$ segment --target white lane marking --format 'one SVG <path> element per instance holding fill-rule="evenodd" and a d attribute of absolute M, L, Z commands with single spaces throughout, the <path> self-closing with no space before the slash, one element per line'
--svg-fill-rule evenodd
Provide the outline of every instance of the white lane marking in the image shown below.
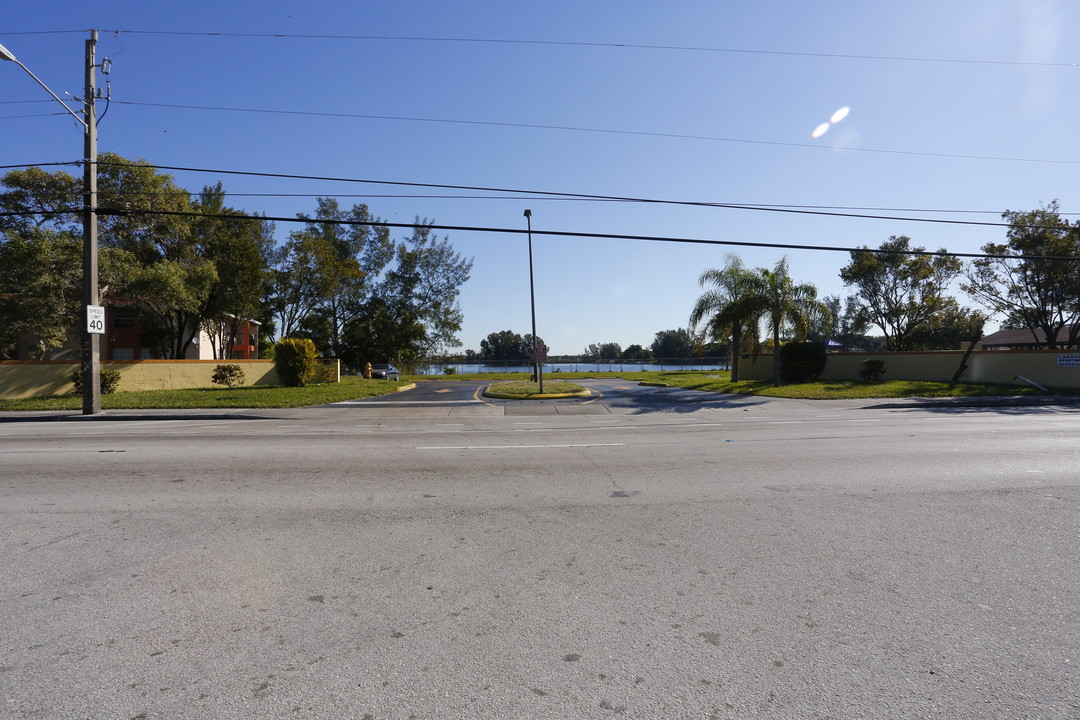
<path fill-rule="evenodd" d="M 492 445 L 470 446 L 424 446 L 415 448 L 418 450 L 465 450 L 488 449 L 507 449 L 511 450 L 524 449 L 574 448 L 625 446 L 625 443 L 582 443 L 580 444 L 529 445 Z"/>
<path fill-rule="evenodd" d="M 880 422 L 883 420 L 880 418 L 874 418 L 870 419 L 849 419 L 848 422 Z"/>
<path fill-rule="evenodd" d="M 620 422 L 620 420 L 612 419 L 607 419 L 603 420 L 591 420 L 588 422 L 593 423 L 609 423 Z"/>
<path fill-rule="evenodd" d="M 576 432 L 586 429 L 575 427 L 562 428 L 556 427 L 545 427 L 541 428 L 516 428 L 512 432 Z M 609 426 L 589 428 L 590 431 L 617 430 L 632 430 L 643 429 L 638 426 Z M 501 431 L 492 431 L 495 432 L 503 432 Z"/>

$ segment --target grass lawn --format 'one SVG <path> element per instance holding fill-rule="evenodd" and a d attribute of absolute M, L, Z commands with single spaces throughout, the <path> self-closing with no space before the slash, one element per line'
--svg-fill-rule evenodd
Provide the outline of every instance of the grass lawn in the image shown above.
<path fill-rule="evenodd" d="M 498 395 L 510 395 L 524 399 L 542 394 L 539 383 L 526 379 L 514 379 L 490 383 L 489 390 Z M 586 389 L 577 384 L 562 379 L 545 379 L 542 395 L 561 394 L 570 394 L 583 393 Z"/>
<path fill-rule="evenodd" d="M 234 389 L 223 387 L 153 391 L 119 392 L 102 396 L 102 409 L 282 408 L 313 406 L 353 399 L 389 394 L 407 383 L 383 380 L 366 380 L 358 376 L 343 376 L 340 383 L 314 384 L 302 387 L 266 386 L 247 386 Z M 0 411 L 31 410 L 80 410 L 82 406 L 81 394 L 21 399 L 0 399 Z"/>

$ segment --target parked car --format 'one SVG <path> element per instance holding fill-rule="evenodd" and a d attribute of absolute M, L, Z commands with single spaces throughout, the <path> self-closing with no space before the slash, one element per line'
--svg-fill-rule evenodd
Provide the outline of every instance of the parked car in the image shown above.
<path fill-rule="evenodd" d="M 400 374 L 398 369 L 391 364 L 383 363 L 372 363 L 371 377 L 374 379 L 385 379 L 397 381 L 400 380 Z"/>

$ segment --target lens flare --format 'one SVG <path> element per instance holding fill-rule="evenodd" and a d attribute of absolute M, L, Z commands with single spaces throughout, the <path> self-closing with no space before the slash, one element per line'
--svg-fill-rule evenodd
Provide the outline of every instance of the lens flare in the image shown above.
<path fill-rule="evenodd" d="M 846 118 L 850 112 L 850 107 L 844 106 L 835 111 L 830 117 L 828 121 L 817 126 L 812 133 L 812 138 L 817 139 L 825 135 L 831 126 L 840 122 Z"/>

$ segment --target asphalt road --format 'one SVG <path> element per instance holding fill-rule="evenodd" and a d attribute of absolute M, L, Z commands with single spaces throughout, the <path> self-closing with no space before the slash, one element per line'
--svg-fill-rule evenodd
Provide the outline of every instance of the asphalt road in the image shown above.
<path fill-rule="evenodd" d="M 919 403 L 766 401 L 635 386 L 605 379 L 591 398 L 530 403 L 477 399 L 474 384 L 429 385 L 391 397 L 306 410 L 211 413 L 109 413 L 93 420 L 42 415 L 0 417 L 0 715 L 15 718 L 1080 718 L 1080 480 L 1080 408 L 1073 406 L 930 406 Z"/>

